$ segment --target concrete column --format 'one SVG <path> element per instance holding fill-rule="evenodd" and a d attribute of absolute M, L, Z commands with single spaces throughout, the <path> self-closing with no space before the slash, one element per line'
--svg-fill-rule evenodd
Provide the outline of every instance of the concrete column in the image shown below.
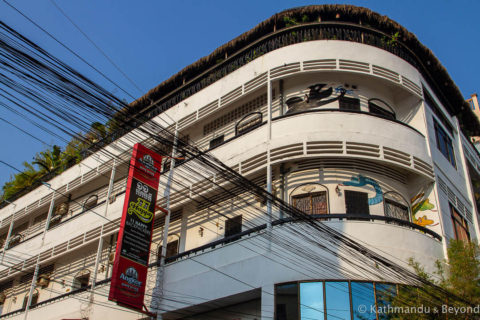
<path fill-rule="evenodd" d="M 182 213 L 181 227 L 180 234 L 179 249 L 179 253 L 184 252 L 185 250 L 186 242 L 187 230 L 189 211 L 185 212 L 185 209 Z"/>
<path fill-rule="evenodd" d="M 110 201 L 112 194 L 114 184 L 114 180 L 116 171 L 116 159 L 113 159 L 113 163 L 111 173 L 107 195 L 105 209 L 104 216 L 107 216 L 108 206 L 109 208 Z"/>
<path fill-rule="evenodd" d="M 273 320 L 274 318 L 274 312 L 275 308 L 274 301 L 274 287 L 273 283 L 268 285 L 264 285 L 261 289 L 261 320 Z"/>

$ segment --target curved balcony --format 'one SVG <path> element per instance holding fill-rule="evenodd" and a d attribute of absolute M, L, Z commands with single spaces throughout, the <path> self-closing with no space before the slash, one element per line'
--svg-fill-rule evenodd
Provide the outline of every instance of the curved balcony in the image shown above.
<path fill-rule="evenodd" d="M 301 230 L 315 239 L 314 228 L 307 223 L 289 219 L 282 219 L 274 222 L 271 234 L 265 232 L 265 226 L 260 226 L 205 245 L 166 259 L 164 290 L 175 292 L 189 296 L 201 296 L 206 300 L 213 300 L 249 291 L 253 287 L 243 284 L 255 282 L 259 286 L 266 284 L 303 280 L 325 279 L 324 269 L 315 264 L 312 260 L 307 260 L 294 249 L 287 250 L 277 240 L 281 239 L 302 245 L 303 250 L 322 257 L 328 260 L 335 259 L 318 246 L 312 245 L 294 230 Z M 433 267 L 430 262 L 442 258 L 443 251 L 439 236 L 432 232 L 406 222 L 384 217 L 368 216 L 369 222 L 350 220 L 357 217 L 334 215 L 312 216 L 312 218 L 321 218 L 326 225 L 342 232 L 363 245 L 392 261 L 406 261 L 411 257 L 428 267 Z M 332 268 L 328 270 L 329 279 L 345 279 L 344 270 L 354 271 L 347 261 L 338 261 L 338 269 Z M 219 272 L 225 275 L 235 274 L 235 278 L 222 277 L 222 287 L 206 285 L 219 276 Z M 375 274 L 376 267 L 372 266 L 372 281 L 377 280 Z M 192 305 L 198 304 L 198 301 L 191 300 Z M 187 303 L 179 307 L 189 307 Z M 206 267 L 215 265 L 215 269 Z M 269 239 L 275 239 L 270 244 Z"/>
<path fill-rule="evenodd" d="M 433 171 L 425 137 L 415 129 L 397 120 L 388 119 L 384 117 L 365 112 L 334 109 L 321 109 L 281 116 L 272 120 L 270 148 L 270 160 L 272 164 L 288 160 L 319 157 L 344 157 L 366 159 L 383 162 L 423 175 L 429 179 L 433 179 Z M 267 161 L 267 148 L 268 126 L 264 122 L 245 133 L 228 140 L 213 149 L 213 153 L 222 160 L 233 166 L 238 165 L 239 172 L 243 174 L 258 170 L 265 166 Z"/>
<path fill-rule="evenodd" d="M 348 214 L 319 214 L 317 215 L 311 215 L 310 218 L 322 221 L 358 221 L 381 222 L 388 224 L 395 225 L 409 229 L 419 231 L 439 241 L 442 241 L 442 237 L 438 234 L 436 232 L 414 223 L 396 218 L 376 215 L 367 215 L 363 216 Z M 240 233 L 226 237 L 196 248 L 191 249 L 165 259 L 166 263 L 169 263 L 202 253 L 208 250 L 217 248 L 236 240 L 246 237 L 266 229 L 266 223 L 252 228 L 251 228 Z M 301 221 L 299 218 L 284 218 L 272 222 L 272 226 L 282 225 L 282 224 Z M 158 265 L 159 261 L 151 264 L 151 266 Z"/>

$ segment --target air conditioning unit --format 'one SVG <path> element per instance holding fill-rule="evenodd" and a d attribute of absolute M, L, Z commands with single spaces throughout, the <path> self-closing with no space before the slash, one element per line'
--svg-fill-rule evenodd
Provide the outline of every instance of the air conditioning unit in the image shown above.
<path fill-rule="evenodd" d="M 62 219 L 62 215 L 55 215 L 51 217 L 50 221 L 49 228 L 53 227 L 59 223 Z"/>
<path fill-rule="evenodd" d="M 39 276 L 37 280 L 37 286 L 44 288 L 48 286 L 50 282 L 50 275 L 46 274 L 43 274 Z"/>

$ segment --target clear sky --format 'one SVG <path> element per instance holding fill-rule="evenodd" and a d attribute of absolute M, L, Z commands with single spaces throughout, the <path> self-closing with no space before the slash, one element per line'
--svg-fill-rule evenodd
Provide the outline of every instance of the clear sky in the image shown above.
<path fill-rule="evenodd" d="M 276 13 L 288 8 L 312 4 L 324 4 L 333 2 L 315 1 L 257 0 L 228 1 L 222 0 L 185 0 L 169 1 L 147 0 L 138 1 L 126 0 L 62 0 L 7 0 L 136 97 L 140 96 L 180 70 Z M 430 48 L 445 67 L 466 98 L 479 90 L 478 79 L 480 75 L 479 42 L 480 23 L 478 17 L 480 10 L 480 0 L 390 0 L 370 1 L 352 0 L 335 2 L 366 7 L 398 22 L 416 35 L 423 44 Z M 122 98 L 131 99 L 37 29 L 30 23 L 0 0 L 0 19 L 7 24 Z M 23 161 L 31 161 L 37 152 L 41 151 L 47 147 L 0 121 L 0 131 L 3 143 L 0 153 L 0 159 L 19 167 Z M 56 8 L 55 3 L 139 86 L 140 91 L 116 70 Z M 34 128 L 22 119 L 0 107 L 0 115 L 38 136 L 51 144 L 62 144 L 54 138 Z M 0 163 L 0 187 L 15 172 Z"/>

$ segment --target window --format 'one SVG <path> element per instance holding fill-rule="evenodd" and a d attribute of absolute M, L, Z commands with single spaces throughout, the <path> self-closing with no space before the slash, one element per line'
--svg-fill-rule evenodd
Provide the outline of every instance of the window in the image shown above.
<path fill-rule="evenodd" d="M 276 316 L 275 317 L 276 320 L 281 320 L 298 319 L 299 308 L 298 307 L 299 300 L 298 293 L 298 283 L 291 283 L 289 284 L 285 284 L 277 285 L 275 289 L 275 304 L 276 302 L 275 312 Z"/>
<path fill-rule="evenodd" d="M 37 289 L 35 289 L 35 290 L 33 293 L 30 305 L 30 309 L 38 303 L 39 293 Z M 25 310 L 27 306 L 29 296 L 28 294 L 24 297 L 22 309 L 24 309 Z"/>
<path fill-rule="evenodd" d="M 359 192 L 355 191 L 345 190 L 345 195 L 346 213 L 349 214 L 365 215 L 369 215 L 368 194 L 364 192 Z"/>
<path fill-rule="evenodd" d="M 468 241 L 470 240 L 470 236 L 467 222 L 466 221 L 458 212 L 452 205 L 450 205 L 452 216 L 452 220 L 455 237 L 455 239 L 464 241 Z"/>
<path fill-rule="evenodd" d="M 5 232 L 4 234 L 0 235 L 0 249 L 4 247 L 6 241 L 7 235 Z"/>
<path fill-rule="evenodd" d="M 440 126 L 438 122 L 434 119 L 434 125 L 437 144 L 437 147 L 439 150 L 448 160 L 455 168 L 456 166 L 455 156 L 454 154 L 452 140 L 445 130 Z"/>
<path fill-rule="evenodd" d="M 98 196 L 97 194 L 93 194 L 84 200 L 84 201 L 82 205 L 82 211 L 86 211 L 91 209 L 95 207 L 97 204 L 98 200 Z"/>
<path fill-rule="evenodd" d="M 426 104 L 440 120 L 448 132 L 452 135 L 453 135 L 453 128 L 451 124 L 449 122 L 446 117 L 437 105 L 433 100 L 433 99 L 430 95 L 426 90 L 423 90 Z"/>
<path fill-rule="evenodd" d="M 300 283 L 300 319 L 324 319 L 324 293 L 323 282 L 306 282 L 304 283 Z"/>
<path fill-rule="evenodd" d="M 211 140 L 210 143 L 209 148 L 211 149 L 216 147 L 220 145 L 224 142 L 224 135 L 220 135 L 222 136 L 219 136 Z"/>
<path fill-rule="evenodd" d="M 327 202 L 326 191 L 321 191 L 323 192 L 318 192 L 303 194 L 292 196 L 293 206 L 307 214 L 327 214 Z"/>
<path fill-rule="evenodd" d="M 396 119 L 395 113 L 394 113 L 392 108 L 387 104 L 381 100 L 376 98 L 374 99 L 370 99 L 368 102 L 369 111 L 370 113 L 382 116 L 382 117 L 394 120 Z"/>
<path fill-rule="evenodd" d="M 167 258 L 175 256 L 179 253 L 179 236 L 175 234 L 173 235 L 169 235 L 166 249 L 165 258 Z M 161 255 L 162 253 L 162 248 L 163 246 L 159 244 L 157 250 L 157 261 L 160 262 Z"/>
<path fill-rule="evenodd" d="M 254 112 L 245 116 L 237 123 L 235 127 L 236 135 L 240 135 L 254 129 L 255 128 L 262 124 L 262 113 L 260 112 Z"/>
<path fill-rule="evenodd" d="M 240 215 L 233 218 L 227 219 L 225 222 L 225 237 L 227 237 L 240 233 L 242 230 L 242 215 Z"/>
<path fill-rule="evenodd" d="M 167 243 L 166 252 L 166 258 L 174 256 L 178 254 L 179 244 L 179 240 L 175 240 Z"/>
<path fill-rule="evenodd" d="M 376 320 L 375 305 L 375 299 L 374 288 L 373 283 L 369 282 L 351 282 L 351 296 L 352 302 L 353 320 Z M 365 305 L 366 309 L 363 309 Z"/>
<path fill-rule="evenodd" d="M 360 100 L 356 98 L 341 97 L 339 101 L 339 106 L 340 110 L 347 110 L 360 111 Z"/>
<path fill-rule="evenodd" d="M 350 319 L 350 305 L 349 286 L 348 282 L 325 282 L 325 299 L 326 303 L 325 307 L 325 311 L 327 315 L 327 320 L 334 319 Z"/>
<path fill-rule="evenodd" d="M 377 304 L 377 308 L 387 309 L 391 306 L 391 302 L 392 298 L 396 295 L 397 291 L 396 285 L 383 283 L 375 283 L 375 287 Z M 379 313 L 378 320 L 387 320 L 392 318 L 386 313 Z"/>
<path fill-rule="evenodd" d="M 384 210 L 385 216 L 399 219 L 407 221 L 409 221 L 409 212 L 408 207 L 395 201 L 389 199 L 385 199 L 384 206 Z"/>
<path fill-rule="evenodd" d="M 254 111 L 260 110 L 261 107 L 267 105 L 267 95 L 266 93 L 242 105 L 222 116 L 205 125 L 203 129 L 203 134 L 206 135 L 213 132 L 238 119 L 239 119 L 245 115 Z M 201 114 L 203 109 L 211 109 L 211 104 L 199 109 Z M 213 104 L 215 109 L 217 105 L 216 100 Z"/>
<path fill-rule="evenodd" d="M 0 315 L 2 315 L 2 310 L 8 295 L 10 293 L 13 286 L 13 280 L 9 280 L 11 281 L 0 283 Z"/>

